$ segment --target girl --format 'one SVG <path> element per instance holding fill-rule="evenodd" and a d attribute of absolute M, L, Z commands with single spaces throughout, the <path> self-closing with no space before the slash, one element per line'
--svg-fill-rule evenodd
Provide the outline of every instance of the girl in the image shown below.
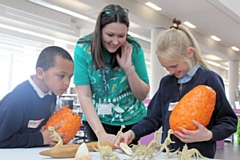
<path fill-rule="evenodd" d="M 173 26 L 166 30 L 161 33 L 157 43 L 157 54 L 160 64 L 169 71 L 170 74 L 161 79 L 158 91 L 155 94 L 148 107 L 148 115 L 139 123 L 133 126 L 132 129 L 120 136 L 115 144 L 118 148 L 121 142 L 130 143 L 135 138 L 139 138 L 158 130 L 161 126 L 163 130 L 162 139 L 162 144 L 166 138 L 168 130 L 170 129 L 169 124 L 169 117 L 172 110 L 171 108 L 188 92 L 198 85 L 206 85 L 212 87 L 216 93 L 216 105 L 209 124 L 205 127 L 196 121 L 192 121 L 199 129 L 192 131 L 181 128 L 183 133 L 175 131 L 171 138 L 171 140 L 176 142 L 168 146 L 170 150 L 177 150 L 178 148 L 182 149 L 186 142 L 188 144 L 188 148 L 195 148 L 199 150 L 203 156 L 213 158 L 216 151 L 216 141 L 227 138 L 235 132 L 237 128 L 237 118 L 228 101 L 225 94 L 224 85 L 221 77 L 217 74 L 209 69 L 202 57 L 198 44 L 188 29 L 181 25 L 180 21 L 173 19 Z"/>

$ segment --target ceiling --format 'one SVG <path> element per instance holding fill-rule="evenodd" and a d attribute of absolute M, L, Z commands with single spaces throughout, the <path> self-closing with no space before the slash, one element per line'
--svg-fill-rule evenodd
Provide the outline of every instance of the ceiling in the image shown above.
<path fill-rule="evenodd" d="M 119 4 L 123 7 L 129 9 L 129 15 L 131 22 L 129 31 L 133 34 L 138 34 L 138 38 L 145 52 L 147 61 L 149 61 L 151 34 L 151 30 L 155 28 L 169 28 L 172 19 L 175 18 L 179 19 L 183 22 L 187 20 L 197 27 L 193 29 L 190 29 L 197 40 L 204 55 L 205 59 L 209 60 L 221 65 L 222 73 L 227 75 L 223 68 L 227 69 L 229 60 L 235 60 L 240 61 L 240 52 L 234 51 L 230 48 L 233 46 L 240 48 L 240 43 L 239 39 L 240 31 L 240 1 L 234 0 L 186 0 L 182 1 L 170 0 L 147 0 L 162 8 L 162 11 L 156 11 L 145 5 L 146 0 L 58 0 L 0 0 L 0 46 L 8 47 L 12 49 L 24 48 L 26 50 L 33 50 L 38 52 L 44 47 L 53 44 L 61 45 L 72 52 L 78 38 L 92 32 L 94 28 L 94 24 L 97 16 L 104 6 L 110 3 Z M 217 42 L 209 38 L 213 35 L 219 37 L 221 41 Z M 77 13 L 88 17 L 88 20 L 82 20 Z M 59 8 L 69 12 L 67 13 L 56 11 Z"/>

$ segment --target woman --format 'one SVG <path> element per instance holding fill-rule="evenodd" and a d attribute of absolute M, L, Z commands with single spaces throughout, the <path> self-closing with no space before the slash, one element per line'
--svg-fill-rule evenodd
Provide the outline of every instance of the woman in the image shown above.
<path fill-rule="evenodd" d="M 98 141 L 94 131 L 99 129 L 101 137 L 101 141 L 115 141 L 117 132 L 118 132 L 123 124 L 126 127 L 122 131 L 126 131 L 146 116 L 146 110 L 142 101 L 146 98 L 149 91 L 149 81 L 143 51 L 138 42 L 133 38 L 127 34 L 129 26 L 128 10 L 121 7 L 122 6 L 110 4 L 101 11 L 98 16 L 94 32 L 91 34 L 79 39 L 75 49 L 74 58 L 74 63 L 75 67 L 74 74 L 74 82 L 83 113 L 83 123 L 86 129 L 87 135 L 89 141 Z"/>

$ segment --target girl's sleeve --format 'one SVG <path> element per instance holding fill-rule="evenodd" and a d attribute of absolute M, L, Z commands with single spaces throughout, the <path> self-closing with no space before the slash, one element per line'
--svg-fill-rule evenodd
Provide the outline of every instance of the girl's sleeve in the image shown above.
<path fill-rule="evenodd" d="M 216 74 L 212 74 L 210 80 L 209 78 L 208 85 L 210 86 L 215 90 L 216 94 L 216 103 L 214 112 L 211 120 L 210 125 L 214 125 L 213 126 L 211 129 L 213 136 L 212 141 L 216 141 L 224 139 L 230 136 L 235 132 L 236 132 L 237 128 L 238 119 L 231 106 L 226 96 L 223 82 L 221 77 Z"/>
<path fill-rule="evenodd" d="M 162 114 L 161 103 L 160 98 L 161 100 L 161 95 L 160 86 L 158 90 L 155 94 L 150 102 L 148 106 L 147 112 L 147 116 L 142 119 L 139 123 L 135 125 L 131 128 L 132 130 L 135 134 L 135 138 L 137 139 L 149 134 L 159 129 L 162 125 Z"/>

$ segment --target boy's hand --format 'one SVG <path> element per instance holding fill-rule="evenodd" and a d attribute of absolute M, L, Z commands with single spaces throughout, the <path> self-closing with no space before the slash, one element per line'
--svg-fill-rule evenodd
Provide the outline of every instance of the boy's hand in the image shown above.
<path fill-rule="evenodd" d="M 60 136 L 62 139 L 62 141 L 65 141 L 65 139 L 61 137 L 66 136 L 66 133 L 63 133 L 57 132 Z M 60 125 L 57 125 L 54 127 L 55 131 L 59 128 L 62 127 L 62 124 L 58 124 Z"/>
<path fill-rule="evenodd" d="M 56 139 L 55 141 L 53 134 L 54 136 L 54 131 L 51 131 L 47 129 L 45 129 L 45 126 L 43 126 L 40 131 L 42 133 L 44 141 L 44 145 L 48 145 L 55 146 L 57 143 Z M 54 130 L 56 130 L 62 126 L 60 123 L 59 125 L 55 126 L 54 125 Z M 58 133 L 61 137 L 67 134 L 64 133 Z"/>
<path fill-rule="evenodd" d="M 53 135 L 53 131 L 51 131 L 47 129 L 45 129 L 45 126 L 43 126 L 40 131 L 42 134 L 44 142 L 44 145 L 49 145 L 53 146 L 56 145 L 57 142 L 55 141 Z"/>

